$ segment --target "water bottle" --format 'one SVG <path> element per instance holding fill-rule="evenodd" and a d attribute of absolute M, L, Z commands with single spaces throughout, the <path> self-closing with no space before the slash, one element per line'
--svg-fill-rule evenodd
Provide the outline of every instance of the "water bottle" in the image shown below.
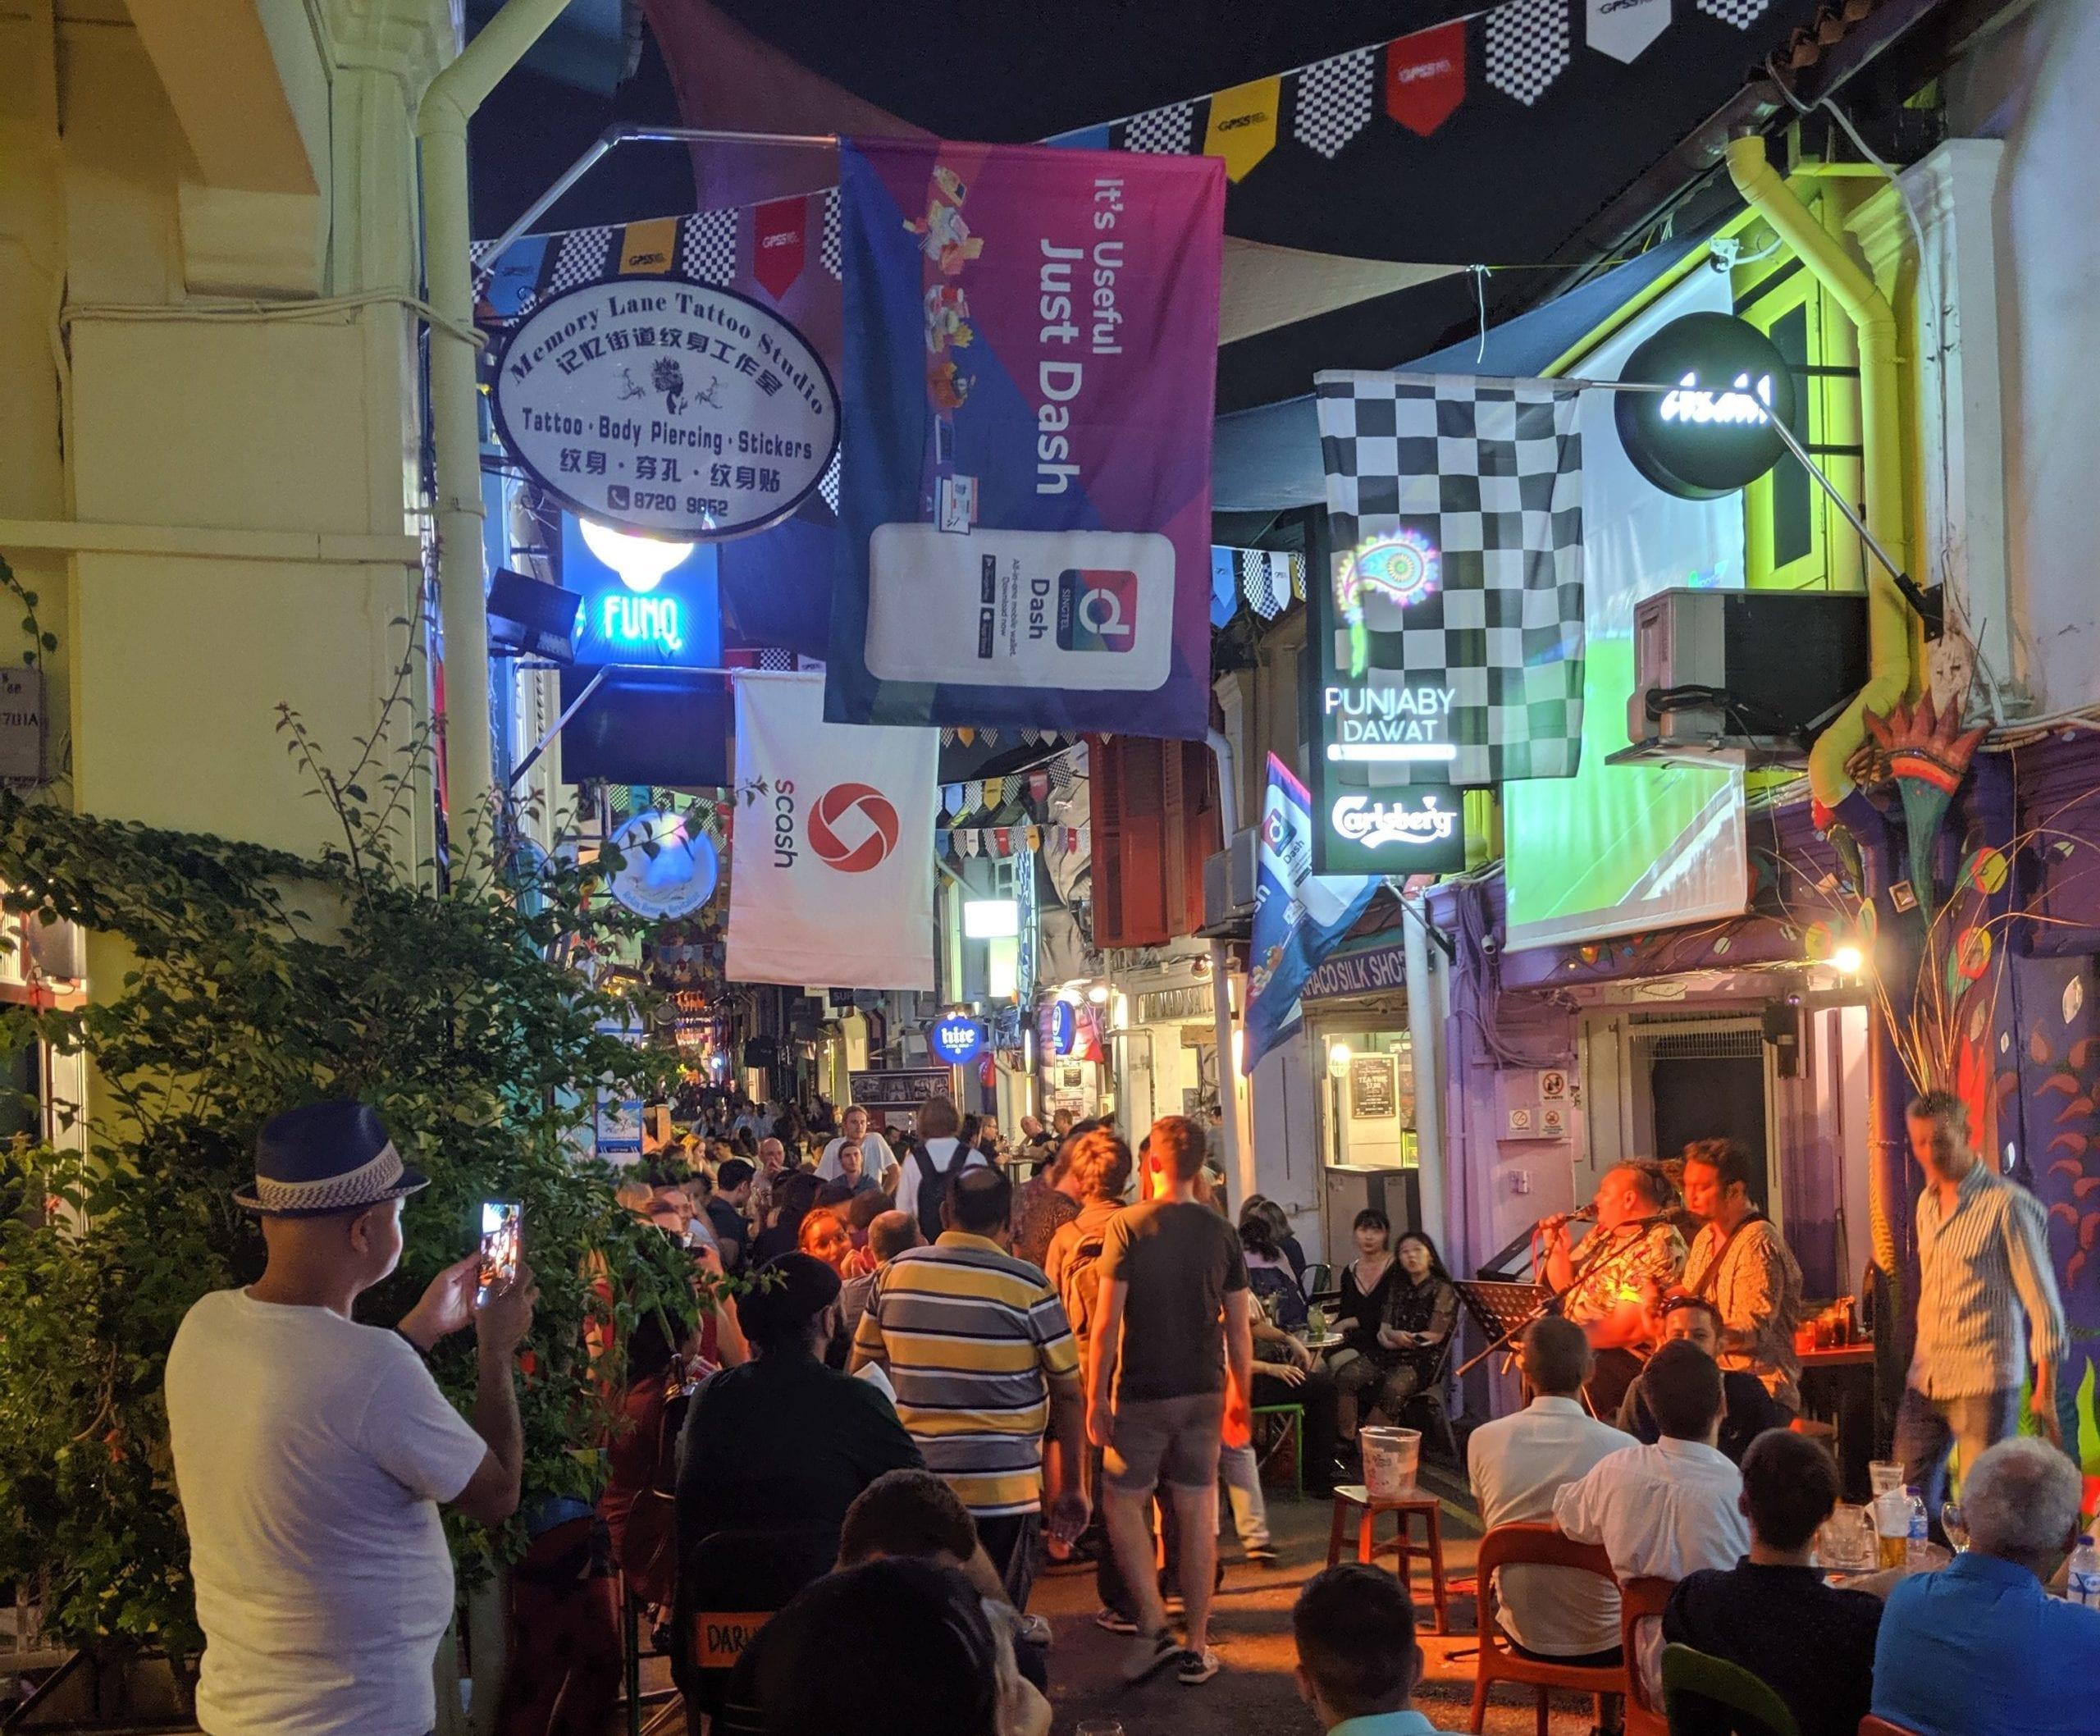
<path fill-rule="evenodd" d="M 2069 1601 L 2100 1609 L 2100 1549 L 2097 1549 L 2090 1536 L 2082 1537 L 2069 1565 L 2066 1595 Z"/>
<path fill-rule="evenodd" d="M 1908 1524 L 1905 1556 L 1906 1571 L 1915 1572 L 1925 1570 L 1929 1566 L 1929 1525 L 1926 1509 L 1916 1486 L 1909 1486 L 1906 1489 Z"/>

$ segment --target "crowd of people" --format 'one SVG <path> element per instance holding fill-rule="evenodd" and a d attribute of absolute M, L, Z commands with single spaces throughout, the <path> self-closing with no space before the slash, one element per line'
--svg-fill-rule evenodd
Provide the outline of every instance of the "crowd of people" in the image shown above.
<path fill-rule="evenodd" d="M 504 1736 L 602 1731 L 620 1688 L 619 1591 L 654 1611 L 693 1727 L 794 1736 L 847 1729 L 1042 1736 L 1050 1724 L 1048 1624 L 1026 1612 L 1045 1563 L 1091 1564 L 1126 1681 L 1211 1682 L 1223 1487 L 1244 1559 L 1273 1563 L 1253 1414 L 1282 1403 L 1301 1411 L 1300 1474 L 1319 1493 L 1358 1470 L 1360 1430 L 1440 1400 L 1458 1332 L 1458 1295 L 1432 1240 L 1366 1210 L 1332 1292 L 1321 1290 L 1283 1211 L 1258 1195 L 1229 1217 L 1205 1127 L 1178 1115 L 1157 1121 L 1135 1150 L 1107 1122 L 1025 1126 L 1017 1152 L 940 1099 L 892 1134 L 858 1108 L 802 1114 L 700 1097 L 692 1127 L 619 1181 L 619 1202 L 690 1258 L 693 1309 L 642 1309 L 617 1341 L 593 1344 L 614 1411 L 597 1498 L 536 1499 L 520 1517 L 529 1546 L 509 1577 L 512 1658 L 497 1722 Z M 1911 1106 L 1924 1298 L 1897 1441 L 1936 1517 L 1949 1447 L 1959 1441 L 1968 1548 L 1942 1570 L 1828 1585 L 1810 1555 L 1841 1492 L 1829 1450 L 1788 1426 L 1799 1411 L 1800 1267 L 1751 1199 L 1750 1161 L 1725 1140 L 1605 1175 L 1579 1245 L 1561 1219 L 1541 1224 L 1539 1263 L 1561 1295 L 1521 1337 L 1523 1408 L 1472 1429 L 1463 1468 L 1483 1528 L 1539 1522 L 1603 1551 L 1613 1577 L 1540 1565 L 1504 1569 L 1481 1603 L 1515 1651 L 1557 1663 L 1625 1665 L 1654 1693 L 1663 1647 L 1680 1642 L 1749 1669 L 1784 1700 L 1806 1736 L 1852 1731 L 1868 1709 L 1917 1733 L 2080 1729 L 2100 1652 L 2100 1612 L 2049 1598 L 2043 1588 L 2079 1538 L 2078 1470 L 2047 1441 L 2014 1437 L 2017 1392 L 2065 1333 L 2031 1200 L 1976 1162 L 1956 1103 L 1929 1096 Z M 369 1108 L 324 1103 L 268 1122 L 243 1205 L 258 1215 L 269 1260 L 260 1281 L 199 1301 L 170 1353 L 167 1409 L 206 1644 L 197 1704 L 211 1736 L 313 1728 L 420 1736 L 435 1720 L 428 1661 L 453 1611 L 441 1505 L 493 1525 L 518 1511 L 523 1446 L 513 1369 L 537 1294 L 530 1266 L 492 1285 L 474 1255 L 445 1270 L 394 1330 L 354 1325 L 353 1304 L 399 1261 L 402 1204 L 422 1187 Z M 1339 1567 L 1310 1581 L 1293 1611 L 1299 1690 L 1325 1728 L 1385 1736 L 1431 1727 L 1409 1703 L 1422 1667 L 1408 1587 L 1373 1568 Z M 445 1400 L 425 1363 L 439 1339 L 472 1328 L 482 1382 L 470 1420 Z M 1671 1582 L 1668 1606 L 1623 1654 L 1618 1586 L 1637 1578 Z M 618 1272 L 586 1273 L 616 1300 Z"/>

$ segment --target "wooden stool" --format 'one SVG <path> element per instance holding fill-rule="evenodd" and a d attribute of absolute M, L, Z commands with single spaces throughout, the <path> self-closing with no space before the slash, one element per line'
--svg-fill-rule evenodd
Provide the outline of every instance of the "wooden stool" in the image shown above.
<path fill-rule="evenodd" d="M 1431 1574 L 1431 1596 L 1435 1615 L 1434 1631 L 1440 1635 L 1449 1633 L 1446 1583 L 1440 1533 L 1440 1501 L 1432 1494 L 1421 1493 L 1395 1498 L 1372 1497 L 1365 1485 L 1340 1485 L 1335 1488 L 1327 1565 L 1331 1567 L 1340 1560 L 1346 1524 L 1352 1509 L 1358 1510 L 1357 1560 L 1370 1564 L 1377 1551 L 1375 1534 L 1377 1517 L 1390 1512 L 1396 1516 L 1397 1576 L 1404 1585 L 1411 1585 L 1412 1554 L 1417 1547 L 1427 1556 Z M 1425 1539 L 1418 1546 L 1412 1541 L 1410 1517 L 1419 1514 L 1425 1521 Z"/>

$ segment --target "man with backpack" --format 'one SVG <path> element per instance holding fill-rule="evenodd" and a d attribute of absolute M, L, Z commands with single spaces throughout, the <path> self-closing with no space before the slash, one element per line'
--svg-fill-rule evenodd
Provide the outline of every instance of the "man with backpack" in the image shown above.
<path fill-rule="evenodd" d="M 959 1139 L 962 1120 L 953 1102 L 947 1098 L 929 1099 L 917 1113 L 917 1136 L 901 1163 L 894 1208 L 915 1217 L 926 1241 L 935 1242 L 945 1228 L 941 1207 L 955 1176 L 968 1167 L 989 1165 L 989 1160 L 977 1148 L 964 1146 Z"/>

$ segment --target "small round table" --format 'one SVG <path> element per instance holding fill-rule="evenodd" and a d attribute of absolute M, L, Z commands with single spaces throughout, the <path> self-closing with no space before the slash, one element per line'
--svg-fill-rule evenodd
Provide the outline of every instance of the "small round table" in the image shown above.
<path fill-rule="evenodd" d="M 1358 1560 L 1371 1564 L 1378 1551 L 1375 1533 L 1378 1516 L 1390 1512 L 1396 1516 L 1397 1576 L 1404 1585 L 1411 1585 L 1412 1554 L 1418 1548 L 1428 1556 L 1436 1634 L 1449 1633 L 1446 1583 L 1440 1532 L 1441 1502 L 1432 1494 L 1420 1492 L 1400 1497 L 1373 1497 L 1364 1485 L 1338 1485 L 1335 1489 L 1327 1565 L 1333 1566 L 1340 1560 L 1345 1530 L 1352 1512 L 1357 1514 Z M 1412 1542 L 1411 1517 L 1422 1516 L 1426 1533 L 1420 1545 Z"/>

